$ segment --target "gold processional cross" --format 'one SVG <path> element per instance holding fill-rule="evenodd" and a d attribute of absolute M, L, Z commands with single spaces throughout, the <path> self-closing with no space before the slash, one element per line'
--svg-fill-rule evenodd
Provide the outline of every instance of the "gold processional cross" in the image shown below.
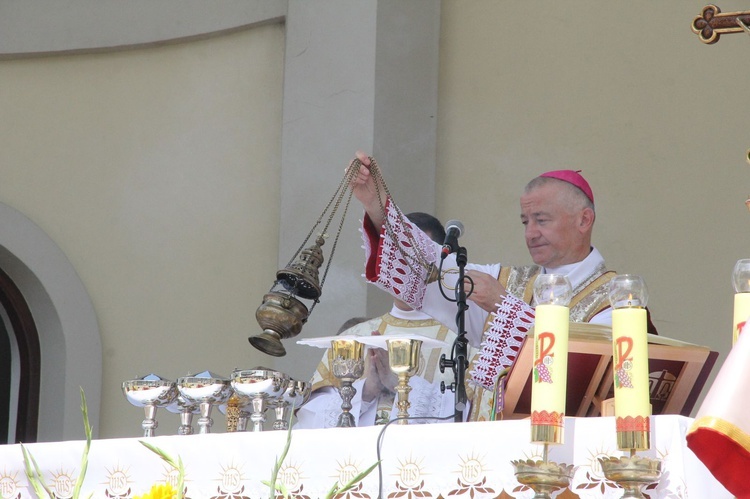
<path fill-rule="evenodd" d="M 742 11 L 722 13 L 719 7 L 715 5 L 707 5 L 702 10 L 700 15 L 694 18 L 692 25 L 692 31 L 697 34 L 702 42 L 708 44 L 715 44 L 719 39 L 721 34 L 735 33 L 744 31 L 750 34 L 750 11 Z M 750 148 L 745 153 L 745 158 L 750 164 Z M 750 211 L 750 195 L 744 203 Z"/>
<path fill-rule="evenodd" d="M 744 31 L 750 34 L 750 11 L 743 11 L 722 13 L 719 7 L 712 5 L 707 5 L 702 10 L 700 15 L 694 18 L 692 25 L 693 32 L 697 34 L 702 42 L 708 44 L 712 44 L 718 42 L 721 34 L 735 33 Z"/>

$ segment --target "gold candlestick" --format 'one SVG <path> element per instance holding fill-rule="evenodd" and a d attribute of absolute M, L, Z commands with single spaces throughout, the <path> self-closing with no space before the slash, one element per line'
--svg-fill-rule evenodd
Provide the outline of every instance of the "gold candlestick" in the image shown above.
<path fill-rule="evenodd" d="M 514 460 L 510 462 L 514 467 L 516 477 L 518 482 L 531 488 L 535 493 L 532 499 L 549 499 L 554 492 L 562 488 L 567 488 L 574 472 L 574 465 L 559 464 L 554 462 L 550 462 L 548 458 L 548 443 L 544 443 L 543 459 L 535 461 L 533 460 Z"/>
<path fill-rule="evenodd" d="M 387 339 L 388 348 L 390 369 L 398 376 L 398 383 L 395 389 L 397 393 L 398 397 L 397 405 L 398 411 L 397 417 L 399 418 L 398 424 L 408 424 L 408 420 L 409 414 L 408 410 L 410 406 L 409 397 L 410 388 L 408 379 L 418 371 L 422 341 L 415 339 Z"/>
<path fill-rule="evenodd" d="M 623 498 L 645 498 L 640 489 L 646 485 L 658 481 L 661 475 L 661 470 L 662 464 L 660 460 L 643 457 L 639 457 L 635 455 L 635 450 L 631 448 L 629 457 L 614 457 L 598 458 L 604 474 L 607 479 L 616 483 L 622 487 L 625 491 Z"/>

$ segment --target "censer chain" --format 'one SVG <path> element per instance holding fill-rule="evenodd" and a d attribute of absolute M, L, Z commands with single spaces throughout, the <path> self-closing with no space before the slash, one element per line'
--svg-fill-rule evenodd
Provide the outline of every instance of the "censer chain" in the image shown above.
<path fill-rule="evenodd" d="M 391 242 L 396 247 L 411 271 L 417 273 L 411 263 L 414 263 L 427 271 L 428 280 L 430 279 L 434 271 L 434 265 L 428 262 L 426 258 L 417 245 L 411 230 L 405 230 L 406 236 L 415 253 L 413 255 L 406 252 L 400 244 L 386 215 L 385 208 L 380 190 L 381 183 L 387 198 L 393 199 L 377 163 L 373 157 L 369 157 L 370 164 L 369 168 L 373 178 L 380 209 L 380 214 L 383 219 L 385 231 Z M 400 224 L 404 227 L 409 227 L 405 222 L 405 216 L 394 202 L 395 212 Z M 355 170 L 355 174 L 363 165 L 359 159 L 355 159 L 352 163 L 352 168 L 348 170 Z"/>
<path fill-rule="evenodd" d="M 327 237 L 327 230 L 340 204 L 341 200 L 352 177 L 351 173 L 347 172 L 341 181 L 333 195 L 330 199 L 318 218 L 287 265 L 290 266 L 295 260 L 301 251 L 304 249 L 315 230 L 321 223 L 323 218 L 335 201 L 335 205 L 329 216 L 323 229 L 320 233 L 320 236 Z M 341 219 L 341 223 L 336 238 L 337 241 L 343 225 L 343 221 L 345 217 L 346 211 Z M 348 207 L 348 200 L 346 206 Z"/>
<path fill-rule="evenodd" d="M 351 175 L 345 175 L 341 182 L 337 191 L 334 195 L 336 199 L 336 203 L 324 230 L 326 230 L 332 219 L 333 215 L 338 209 L 345 192 L 349 191 L 343 212 L 340 218 L 337 232 L 332 245 L 328 261 L 320 281 L 321 289 L 325 282 L 337 245 L 349 207 L 352 195 L 352 191 L 346 188 L 350 184 Z M 310 314 L 312 311 L 319 300 L 315 300 L 310 309 Z"/>

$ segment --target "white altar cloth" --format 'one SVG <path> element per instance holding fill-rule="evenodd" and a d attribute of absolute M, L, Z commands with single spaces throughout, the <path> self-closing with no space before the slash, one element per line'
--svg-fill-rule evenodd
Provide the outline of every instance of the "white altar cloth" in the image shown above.
<path fill-rule="evenodd" d="M 471 423 L 388 425 L 381 441 L 382 485 L 377 468 L 351 493 L 341 496 L 349 499 L 448 498 L 531 498 L 535 494 L 515 481 L 511 460 L 541 458 L 542 446 L 529 444 L 530 423 L 526 420 Z M 269 489 L 261 482 L 270 478 L 273 466 L 286 441 L 286 431 L 267 431 L 179 436 L 155 436 L 147 440 L 175 457 L 180 456 L 185 464 L 186 499 L 225 498 L 269 498 Z M 344 482 L 377 461 L 377 446 L 382 427 L 293 430 L 291 447 L 279 474 L 294 499 L 315 499 L 324 497 L 335 481 Z M 176 480 L 176 473 L 157 456 L 138 442 L 144 438 L 93 440 L 82 497 L 107 498 L 128 498 L 148 492 L 153 484 Z M 705 498 L 720 499 L 732 497 L 685 445 L 685 435 L 693 419 L 674 415 L 653 417 L 651 450 L 637 455 L 662 459 L 664 472 L 659 483 L 646 489 L 649 498 Z M 577 465 L 572 483 L 563 496 L 587 498 L 620 498 L 624 492 L 603 477 L 596 457 L 625 455 L 617 450 L 614 417 L 601 418 L 565 418 L 565 444 L 550 447 L 550 461 Z M 27 444 L 43 472 L 45 480 L 55 489 L 58 498 L 69 498 L 80 467 L 80 461 L 85 441 Z M 27 482 L 20 445 L 0 445 L 0 497 L 18 499 L 35 497 Z"/>

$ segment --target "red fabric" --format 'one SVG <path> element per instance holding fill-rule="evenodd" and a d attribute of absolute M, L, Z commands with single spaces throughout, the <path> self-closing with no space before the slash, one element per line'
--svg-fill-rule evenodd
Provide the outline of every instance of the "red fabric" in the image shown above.
<path fill-rule="evenodd" d="M 372 221 L 369 215 L 365 215 L 363 226 L 366 235 L 370 243 L 370 248 L 376 249 L 371 254 L 365 265 L 365 275 L 367 280 L 371 282 L 377 281 L 379 274 L 380 263 L 382 248 L 380 244 L 380 231 L 376 230 Z"/>
<path fill-rule="evenodd" d="M 687 445 L 706 466 L 713 475 L 725 488 L 739 499 L 750 499 L 750 480 L 747 479 L 750 472 L 750 453 L 735 441 L 723 433 L 709 428 L 698 428 L 687 435 Z"/>
<path fill-rule="evenodd" d="M 593 192 L 589 184 L 580 173 L 580 171 L 566 170 L 556 170 L 541 174 L 540 177 L 544 177 L 553 178 L 567 182 L 579 188 L 589 199 L 593 204 L 594 200 Z"/>
<path fill-rule="evenodd" d="M 372 220 L 366 213 L 363 222 L 363 228 L 369 241 L 370 248 L 374 249 L 365 264 L 365 276 L 368 281 L 375 282 L 379 279 L 381 264 L 383 247 L 381 243 L 381 239 L 385 231 L 385 227 L 376 228 Z M 392 200 L 388 198 L 384 207 L 384 211 L 387 212 Z"/>

